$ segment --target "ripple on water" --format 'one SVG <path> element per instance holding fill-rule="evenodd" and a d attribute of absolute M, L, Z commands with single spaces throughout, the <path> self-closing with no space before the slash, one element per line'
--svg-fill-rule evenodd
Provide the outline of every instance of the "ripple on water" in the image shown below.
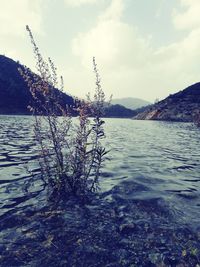
<path fill-rule="evenodd" d="M 173 203 L 172 208 L 180 210 L 184 204 L 185 215 L 192 222 L 191 215 L 195 206 L 200 202 L 199 197 L 200 186 L 199 179 L 200 164 L 199 159 L 200 154 L 199 133 L 197 129 L 190 124 L 141 121 L 110 119 L 106 119 L 106 132 L 107 134 L 106 145 L 111 151 L 109 155 L 110 160 L 105 162 L 104 168 L 100 179 L 100 183 L 103 193 L 113 190 L 112 194 L 117 195 L 123 198 L 132 199 L 149 200 L 157 197 Z M 32 179 L 25 167 L 27 161 L 30 170 L 37 175 L 39 168 L 37 162 L 37 149 L 33 141 L 32 120 L 30 117 L 24 117 L 0 116 L 0 133 L 2 137 L 0 141 L 1 150 L 0 155 L 0 188 L 4 193 L 1 197 L 3 202 L 4 198 L 11 199 L 16 196 L 16 191 L 20 196 L 20 189 L 23 195 L 27 194 L 21 189 L 24 181 L 28 181 Z M 125 187 L 124 192 L 117 192 L 116 186 Z M 37 202 L 38 196 L 32 194 L 33 202 Z M 200 216 L 200 210 L 195 208 L 195 213 L 198 211 Z M 40 192 L 40 186 L 35 188 Z M 126 183 L 122 186 L 122 182 Z"/>
<path fill-rule="evenodd" d="M 55 207 L 47 201 L 45 188 L 40 178 L 39 166 L 36 159 L 37 155 L 31 128 L 31 118 L 0 117 L 0 133 L 3 137 L 0 141 L 1 150 L 0 155 L 0 235 L 2 242 L 0 249 L 5 260 L 3 266 L 42 266 L 55 265 L 62 260 L 62 266 L 80 266 L 84 262 L 86 266 L 94 266 L 99 261 L 100 266 L 117 266 L 117 263 L 122 262 L 129 267 L 133 262 L 138 266 L 160 266 L 165 263 L 167 267 L 178 265 L 175 255 L 182 259 L 183 247 L 187 252 L 198 245 L 198 238 L 189 229 L 194 228 L 199 232 L 200 203 L 199 157 L 200 153 L 199 132 L 189 124 L 134 121 L 130 120 L 106 119 L 106 130 L 107 134 L 106 147 L 111 149 L 110 155 L 111 161 L 106 161 L 100 180 L 101 192 L 94 197 L 88 205 L 81 206 L 77 201 L 72 198 L 67 202 Z M 30 175 L 24 167 L 28 161 L 29 170 L 35 175 Z M 113 264 L 109 265 L 106 259 L 113 260 Z M 32 258 L 31 264 L 25 260 Z M 166 263 L 161 261 L 167 258 Z M 22 248 L 22 244 L 26 246 Z"/>

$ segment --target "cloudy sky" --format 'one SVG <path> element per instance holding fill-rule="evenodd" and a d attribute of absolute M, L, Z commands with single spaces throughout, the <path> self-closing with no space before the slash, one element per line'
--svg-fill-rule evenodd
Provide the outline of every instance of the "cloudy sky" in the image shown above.
<path fill-rule="evenodd" d="M 59 74 L 64 76 L 66 93 L 83 97 L 86 93 L 94 89 L 94 75 L 92 69 L 92 57 L 95 56 L 102 80 L 103 88 L 107 95 L 113 94 L 113 98 L 128 97 L 138 97 L 146 100 L 153 101 L 157 98 L 161 99 L 184 88 L 200 80 L 200 0 L 0 0 L 0 53 L 19 61 L 34 69 L 34 59 L 25 26 L 27 23 L 31 28 L 42 53 L 45 57 L 50 56 L 58 68 Z"/>

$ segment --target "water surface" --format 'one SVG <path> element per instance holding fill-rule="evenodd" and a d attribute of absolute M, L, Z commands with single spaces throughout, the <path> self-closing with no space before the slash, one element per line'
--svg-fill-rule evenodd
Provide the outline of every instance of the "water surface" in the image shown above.
<path fill-rule="evenodd" d="M 130 266 L 131 262 L 135 262 L 137 266 L 158 266 L 150 264 L 160 264 L 165 261 L 166 266 L 175 266 L 183 260 L 187 262 L 188 266 L 194 266 L 198 263 L 198 257 L 188 253 L 187 260 L 182 255 L 185 250 L 193 251 L 200 246 L 200 220 L 200 144 L 199 139 L 200 131 L 193 124 L 147 121 L 136 121 L 128 119 L 106 119 L 106 148 L 110 150 L 109 158 L 105 163 L 100 180 L 101 191 L 92 202 L 82 207 L 74 200 L 70 200 L 64 209 L 61 207 L 53 208 L 49 206 L 47 191 L 40 177 L 40 172 L 37 159 L 39 153 L 33 137 L 33 118 L 26 116 L 0 116 L 0 217 L 1 237 L 0 250 L 2 254 L 2 266 L 51 266 Z M 58 264 L 56 260 L 63 260 L 62 264 Z M 21 246 L 25 246 L 25 251 L 21 250 Z"/>
<path fill-rule="evenodd" d="M 106 164 L 105 173 L 106 179 L 102 179 L 102 189 L 106 190 L 126 179 L 133 181 L 148 188 L 146 191 L 139 190 L 131 195 L 131 198 L 150 199 L 156 197 L 161 197 L 169 204 L 174 212 L 177 212 L 181 219 L 188 221 L 194 225 L 199 225 L 200 209 L 200 144 L 199 139 L 200 131 L 193 125 L 189 123 L 178 123 L 151 121 L 142 121 L 115 119 L 108 119 L 106 124 L 108 146 L 112 148 L 110 154 L 111 160 Z"/>

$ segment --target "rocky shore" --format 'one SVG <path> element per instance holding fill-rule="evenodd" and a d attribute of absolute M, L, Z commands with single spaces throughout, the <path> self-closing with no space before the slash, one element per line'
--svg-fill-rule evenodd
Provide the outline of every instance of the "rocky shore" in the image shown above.
<path fill-rule="evenodd" d="M 155 120 L 172 121 L 189 122 L 193 122 L 199 116 L 200 112 L 200 83 L 197 83 L 193 85 L 188 87 L 182 91 L 179 92 L 175 94 L 169 96 L 165 99 L 149 107 L 142 112 L 138 114 L 134 117 L 134 119 L 145 120 Z"/>

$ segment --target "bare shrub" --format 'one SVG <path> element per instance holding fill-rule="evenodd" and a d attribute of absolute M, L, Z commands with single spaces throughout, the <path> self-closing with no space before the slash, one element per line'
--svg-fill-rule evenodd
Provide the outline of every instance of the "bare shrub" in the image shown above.
<path fill-rule="evenodd" d="M 29 34 L 32 45 L 36 63 L 37 74 L 32 73 L 28 68 L 24 67 L 19 70 L 22 76 L 27 83 L 32 95 L 33 101 L 29 108 L 33 113 L 35 120 L 34 129 L 36 141 L 39 146 L 40 157 L 39 161 L 43 178 L 54 196 L 63 198 L 71 194 L 79 196 L 84 196 L 97 190 L 99 185 L 99 178 L 101 167 L 107 153 L 101 142 L 105 136 L 102 117 L 104 113 L 105 101 L 105 96 L 101 86 L 100 79 L 95 59 L 93 57 L 93 66 L 96 79 L 96 87 L 93 100 L 88 96 L 86 101 L 75 99 L 73 107 L 64 103 L 62 99 L 63 79 L 60 79 L 60 87 L 58 80 L 57 71 L 50 57 L 47 62 L 42 56 L 35 42 L 30 27 L 26 27 Z M 75 110 L 78 115 L 78 119 L 72 119 L 71 112 Z"/>

